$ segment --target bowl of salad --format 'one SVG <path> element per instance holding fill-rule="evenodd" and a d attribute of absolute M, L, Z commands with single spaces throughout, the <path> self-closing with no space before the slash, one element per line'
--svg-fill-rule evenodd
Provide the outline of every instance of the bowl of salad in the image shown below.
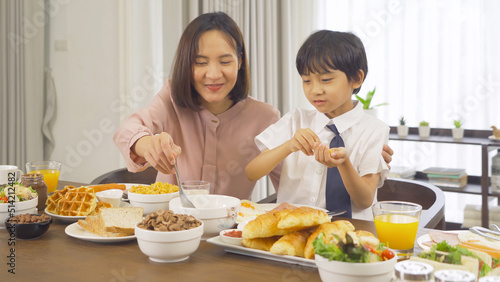
<path fill-rule="evenodd" d="M 365 240 L 357 235 L 353 232 L 349 232 L 343 242 L 337 235 L 332 242 L 325 243 L 322 234 L 313 242 L 315 253 L 315 261 L 322 281 L 363 282 L 361 281 L 378 282 L 387 282 L 391 281 L 395 265 L 397 262 L 397 257 L 392 250 L 379 243 L 378 239 L 375 237 Z"/>
<path fill-rule="evenodd" d="M 38 195 L 35 190 L 30 187 L 26 187 L 17 183 L 16 182 L 13 186 L 5 185 L 0 186 L 0 229 L 5 229 L 5 220 L 16 215 L 29 213 L 32 214 L 38 213 L 36 207 L 38 203 Z"/>

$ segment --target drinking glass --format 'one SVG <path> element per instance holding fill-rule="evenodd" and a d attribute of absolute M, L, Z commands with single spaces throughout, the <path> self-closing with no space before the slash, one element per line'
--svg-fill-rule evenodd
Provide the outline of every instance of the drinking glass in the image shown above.
<path fill-rule="evenodd" d="M 209 194 L 210 188 L 210 184 L 208 181 L 196 180 L 190 180 L 186 181 L 181 181 L 181 184 L 184 190 L 184 191 L 187 195 L 200 194 Z"/>
<path fill-rule="evenodd" d="M 54 192 L 57 188 L 60 173 L 62 164 L 57 161 L 35 161 L 26 163 L 26 169 L 29 174 L 35 173 L 39 173 L 44 175 L 44 179 L 43 179 L 47 186 L 47 190 L 49 194 Z"/>
<path fill-rule="evenodd" d="M 399 201 L 381 201 L 374 204 L 372 208 L 377 236 L 381 243 L 387 244 L 398 256 L 398 259 L 406 259 L 412 256 L 422 207 L 421 205 L 415 203 Z"/>

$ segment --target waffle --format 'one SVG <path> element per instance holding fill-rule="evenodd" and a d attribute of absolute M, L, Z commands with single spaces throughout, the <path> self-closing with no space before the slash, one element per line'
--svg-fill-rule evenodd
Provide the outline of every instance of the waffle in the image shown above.
<path fill-rule="evenodd" d="M 59 201 L 57 209 L 59 215 L 68 216 L 87 216 L 90 212 L 94 210 L 97 204 L 97 199 L 93 189 L 88 187 L 79 187 L 67 191 L 63 198 Z"/>
<path fill-rule="evenodd" d="M 46 202 L 47 208 L 46 206 L 47 211 L 54 214 L 58 214 L 58 203 L 64 196 L 69 190 L 75 188 L 74 186 L 65 186 L 64 189 L 60 190 L 56 190 L 52 195 L 47 198 Z"/>

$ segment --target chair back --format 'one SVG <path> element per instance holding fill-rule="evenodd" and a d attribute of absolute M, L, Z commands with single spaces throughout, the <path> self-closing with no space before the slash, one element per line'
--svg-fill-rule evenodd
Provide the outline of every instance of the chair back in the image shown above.
<path fill-rule="evenodd" d="M 157 174 L 158 172 L 155 168 L 150 166 L 143 171 L 134 173 L 129 171 L 125 168 L 121 168 L 104 174 L 94 179 L 91 183 L 92 184 L 119 183 L 127 183 L 146 184 L 150 184 L 155 183 Z"/>
<path fill-rule="evenodd" d="M 422 210 L 419 227 L 438 229 L 445 230 L 445 216 L 444 214 L 445 198 L 443 191 L 434 185 L 419 181 L 403 179 L 389 178 L 385 180 L 384 184 L 377 192 L 377 201 L 385 201 L 389 200 L 413 202 L 421 205 L 423 210 Z"/>

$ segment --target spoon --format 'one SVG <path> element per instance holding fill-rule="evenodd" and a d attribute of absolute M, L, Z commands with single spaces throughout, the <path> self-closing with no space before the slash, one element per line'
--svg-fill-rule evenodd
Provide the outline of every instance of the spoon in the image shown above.
<path fill-rule="evenodd" d="M 176 163 L 175 162 L 174 167 L 179 189 L 180 199 L 181 203 L 183 207 L 194 208 L 195 208 L 194 204 L 188 199 L 182 187 Z"/>

